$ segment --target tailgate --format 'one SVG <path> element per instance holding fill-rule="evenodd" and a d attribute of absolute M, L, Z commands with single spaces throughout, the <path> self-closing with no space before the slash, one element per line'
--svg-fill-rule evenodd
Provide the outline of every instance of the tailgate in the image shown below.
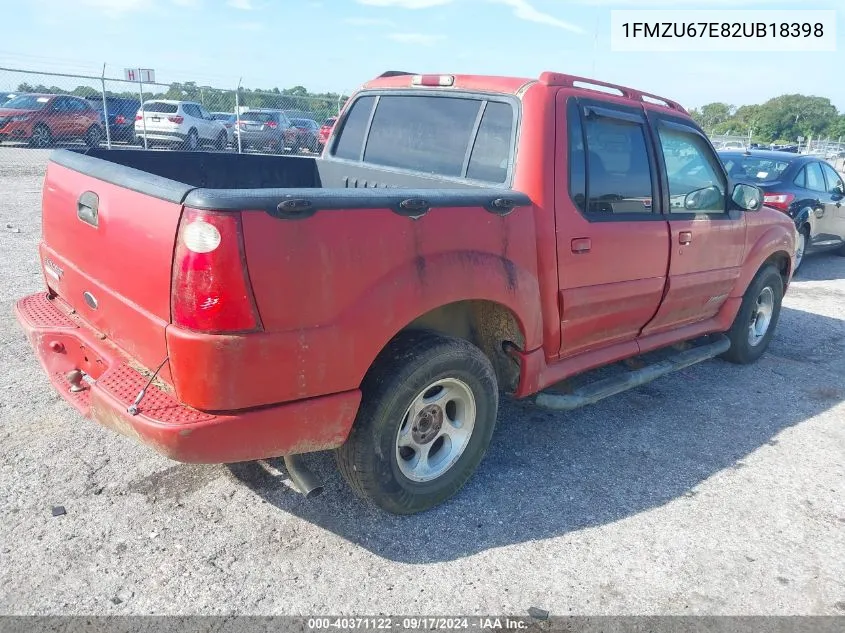
<path fill-rule="evenodd" d="M 181 200 L 173 191 L 162 191 L 170 201 L 144 193 L 118 184 L 120 170 L 136 171 L 104 162 L 93 171 L 106 171 L 110 182 L 51 161 L 48 166 L 43 195 L 41 261 L 48 286 L 99 332 L 110 339 L 147 368 L 158 366 L 166 356 L 165 328 L 170 321 L 171 269 L 177 229 L 182 209 Z"/>

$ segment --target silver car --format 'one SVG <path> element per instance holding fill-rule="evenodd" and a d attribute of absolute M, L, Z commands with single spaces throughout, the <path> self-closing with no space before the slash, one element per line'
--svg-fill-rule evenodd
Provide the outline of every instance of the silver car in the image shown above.
<path fill-rule="evenodd" d="M 283 111 L 264 109 L 256 109 L 245 112 L 239 116 L 239 123 L 235 128 L 233 147 L 237 148 L 239 136 L 241 148 L 245 150 L 252 148 L 259 150 L 267 149 L 282 154 L 296 135 L 288 116 Z"/>

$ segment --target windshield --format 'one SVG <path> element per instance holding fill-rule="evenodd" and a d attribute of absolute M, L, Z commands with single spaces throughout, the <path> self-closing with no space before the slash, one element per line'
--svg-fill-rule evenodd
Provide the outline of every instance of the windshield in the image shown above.
<path fill-rule="evenodd" d="M 26 110 L 37 110 L 41 109 L 49 102 L 50 98 L 41 96 L 31 95 L 20 95 L 22 96 L 15 97 L 3 104 L 3 108 Z"/>
<path fill-rule="evenodd" d="M 723 157 L 724 164 L 731 178 L 753 182 L 760 182 L 778 180 L 789 165 L 789 161 L 768 158 L 756 157 Z"/>

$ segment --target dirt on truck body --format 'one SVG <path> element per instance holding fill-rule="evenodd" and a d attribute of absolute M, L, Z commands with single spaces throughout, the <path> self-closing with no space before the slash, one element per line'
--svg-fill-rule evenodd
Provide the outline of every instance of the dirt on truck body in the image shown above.
<path fill-rule="evenodd" d="M 81 412 L 182 462 L 231 462 L 285 455 L 294 480 L 314 489 L 296 454 L 334 449 L 342 473 L 356 492 L 389 512 L 413 514 L 451 497 L 470 477 L 486 451 L 495 426 L 500 391 L 563 410 L 589 403 L 715 355 L 740 364 L 754 362 L 768 346 L 794 266 L 795 228 L 787 216 L 763 206 L 759 188 L 729 179 L 710 142 L 680 104 L 633 89 L 550 72 L 535 79 L 389 73 L 364 85 L 346 104 L 319 158 L 180 152 L 58 150 L 52 156 L 44 183 L 42 258 L 46 290 L 18 302 L 17 314 L 55 387 Z M 545 388 L 605 367 L 599 379 L 566 390 Z M 646 360 L 633 370 L 606 371 L 635 356 Z"/>

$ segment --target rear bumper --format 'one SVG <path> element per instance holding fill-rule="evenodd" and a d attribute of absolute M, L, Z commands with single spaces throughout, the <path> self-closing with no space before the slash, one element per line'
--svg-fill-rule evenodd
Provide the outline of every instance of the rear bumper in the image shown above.
<path fill-rule="evenodd" d="M 105 426 L 150 446 L 167 457 L 181 462 L 204 463 L 229 463 L 331 449 L 339 446 L 346 440 L 356 414 L 361 395 L 358 390 L 274 406 L 233 412 L 215 413 L 196 410 L 179 402 L 168 385 L 157 381 L 148 388 L 135 416 L 126 411 L 149 380 L 149 372 L 91 329 L 57 300 L 50 299 L 44 292 L 20 299 L 15 306 L 16 316 L 55 389 L 82 414 Z M 71 392 L 66 373 L 78 368 L 87 374 L 81 391 Z"/>

